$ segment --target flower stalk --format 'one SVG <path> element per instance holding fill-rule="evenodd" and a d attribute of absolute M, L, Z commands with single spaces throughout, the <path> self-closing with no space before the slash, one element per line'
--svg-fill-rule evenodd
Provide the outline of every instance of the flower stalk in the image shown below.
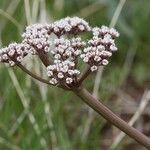
<path fill-rule="evenodd" d="M 27 74 L 31 76 L 33 78 L 43 83 L 50 85 L 53 85 L 51 84 L 50 84 L 48 80 L 44 79 L 37 75 L 33 73 L 26 68 L 21 64 L 17 64 L 18 67 Z"/>
<path fill-rule="evenodd" d="M 108 121 L 118 128 L 122 131 L 126 133 L 129 136 L 134 139 L 139 143 L 149 149 L 150 149 L 150 138 L 149 138 L 131 126 L 130 126 L 124 121 L 115 114 L 103 104 L 98 100 L 91 95 L 87 90 L 81 87 L 81 88 L 73 90 L 74 93 L 78 96 L 88 105 L 92 108 L 99 114 L 102 116 Z"/>
<path fill-rule="evenodd" d="M 82 83 L 88 76 L 91 72 L 90 66 L 87 66 L 87 67 L 84 72 L 80 75 L 77 81 L 79 86 L 80 85 L 82 84 Z"/>

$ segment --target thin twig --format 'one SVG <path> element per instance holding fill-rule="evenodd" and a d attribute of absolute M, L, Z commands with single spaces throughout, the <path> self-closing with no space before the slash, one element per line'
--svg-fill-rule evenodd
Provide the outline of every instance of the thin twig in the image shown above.
<path fill-rule="evenodd" d="M 43 79 L 40 77 L 36 75 L 31 72 L 26 68 L 22 65 L 20 64 L 18 64 L 16 65 L 26 73 L 32 77 L 33 78 L 43 83 L 54 86 L 53 84 L 52 84 L 47 80 Z M 56 84 L 55 87 L 62 88 L 66 90 L 70 90 L 71 89 L 65 86 L 61 85 L 58 84 L 57 86 Z"/>
<path fill-rule="evenodd" d="M 43 83 L 45 83 L 49 85 L 53 85 L 49 83 L 50 82 L 46 80 L 41 78 L 41 77 L 38 76 L 29 71 L 29 70 L 22 65 L 20 64 L 18 64 L 16 65 L 26 73 L 32 77 L 33 78 Z"/>
<path fill-rule="evenodd" d="M 147 105 L 150 100 L 150 89 L 149 91 L 145 91 L 143 95 L 139 106 L 135 113 L 130 120 L 128 124 L 131 126 L 133 126 L 135 123 L 140 117 L 145 109 Z M 114 141 L 110 147 L 112 150 L 116 148 L 125 136 L 125 133 L 122 132 L 118 134 L 114 140 Z"/>

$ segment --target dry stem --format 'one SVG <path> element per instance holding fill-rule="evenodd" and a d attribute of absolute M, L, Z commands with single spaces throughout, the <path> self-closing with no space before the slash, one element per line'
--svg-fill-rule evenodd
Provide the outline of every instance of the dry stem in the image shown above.
<path fill-rule="evenodd" d="M 79 88 L 79 89 L 74 90 L 74 93 L 80 97 L 83 101 L 91 107 L 98 113 L 101 115 L 108 121 L 118 128 L 124 132 L 132 138 L 136 140 L 139 143 L 149 149 L 150 149 L 150 139 L 140 132 L 131 126 L 130 126 L 124 121 L 116 115 L 104 105 L 98 100 L 91 95 L 87 90 L 83 88 Z"/>

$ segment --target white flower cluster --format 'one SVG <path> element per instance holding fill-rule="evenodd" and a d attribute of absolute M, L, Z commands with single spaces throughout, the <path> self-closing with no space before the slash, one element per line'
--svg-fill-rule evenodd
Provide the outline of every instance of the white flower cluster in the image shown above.
<path fill-rule="evenodd" d="M 26 31 L 24 32 L 22 36 L 24 40 L 23 40 L 22 44 L 23 43 L 30 45 L 31 49 L 30 47 L 29 52 L 32 54 L 36 54 L 41 51 L 44 51 L 45 53 L 49 52 L 51 43 L 49 39 L 51 34 L 52 33 L 53 33 L 59 37 L 67 33 L 75 35 L 81 32 L 90 31 L 91 29 L 87 22 L 84 20 L 78 17 L 72 17 L 74 18 L 67 17 L 63 19 L 62 19 L 51 24 L 46 24 L 44 25 L 40 24 L 36 24 L 26 27 Z"/>
<path fill-rule="evenodd" d="M 51 78 L 50 83 L 56 85 L 58 83 L 63 85 L 66 84 L 71 84 L 78 78 L 76 78 L 78 74 L 80 74 L 79 70 L 75 69 L 75 62 L 73 62 L 68 59 L 64 61 L 56 60 L 55 60 L 53 65 L 49 65 L 47 68 L 47 75 Z"/>
<path fill-rule="evenodd" d="M 36 24 L 26 27 L 26 31 L 27 32 L 23 33 L 22 37 L 24 38 L 23 43 L 30 45 L 31 49 L 30 47 L 30 53 L 32 54 L 36 54 L 37 52 L 42 50 L 43 51 L 46 53 L 49 52 L 50 43 L 49 38 L 50 31 L 51 27 L 51 25 L 45 24 L 47 25 Z"/>
<path fill-rule="evenodd" d="M 12 66 L 16 64 L 16 63 L 20 63 L 27 54 L 36 54 L 43 57 L 49 57 L 46 55 L 49 51 L 52 54 L 54 59 L 53 64 L 50 64 L 47 68 L 47 73 L 50 78 L 50 83 L 55 85 L 58 84 L 72 86 L 77 82 L 77 78 L 80 72 L 77 68 L 77 60 L 78 56 L 82 58 L 84 62 L 90 65 L 92 71 L 97 70 L 97 67 L 101 65 L 108 65 L 108 58 L 111 57 L 113 52 L 117 50 L 117 48 L 115 45 L 115 38 L 119 36 L 119 33 L 115 29 L 106 27 L 106 26 L 91 28 L 88 23 L 84 20 L 80 18 L 76 17 L 72 18 L 68 17 L 63 19 L 62 19 L 51 24 L 35 24 L 27 27 L 25 33 L 22 34 L 23 40 L 21 44 L 14 43 L 9 45 L 9 46 L 0 50 L 0 62 L 8 63 Z M 83 41 L 78 34 L 85 32 L 91 32 L 92 30 L 93 36 L 88 42 Z M 51 34 L 55 34 L 56 39 L 53 40 L 53 43 L 50 39 Z M 70 39 L 61 36 L 65 34 L 70 35 Z"/>
<path fill-rule="evenodd" d="M 60 36 L 66 33 L 72 34 L 75 35 L 82 32 L 90 31 L 91 29 L 88 23 L 84 20 L 78 17 L 67 17 L 65 18 L 55 22 L 52 24 L 53 28 L 53 33 L 57 35 L 58 36 Z"/>
<path fill-rule="evenodd" d="M 47 67 L 47 73 L 50 78 L 51 78 L 50 83 L 53 84 L 58 84 L 56 83 L 63 84 L 71 84 L 77 79 L 77 75 L 80 74 L 80 71 L 76 69 L 76 65 L 75 63 L 78 56 L 82 53 L 81 49 L 85 47 L 86 43 L 83 41 L 82 41 L 80 37 L 75 37 L 77 38 L 72 38 L 71 40 L 65 39 L 64 38 L 56 39 L 54 41 L 54 49 L 50 52 L 53 54 L 54 58 L 54 64 Z"/>
<path fill-rule="evenodd" d="M 28 45 L 13 43 L 11 44 L 7 47 L 0 49 L 0 62 L 8 63 L 12 66 L 13 66 L 17 63 L 21 63 L 24 57 L 27 55 L 29 47 L 28 46 Z"/>
<path fill-rule="evenodd" d="M 105 66 L 106 65 L 109 63 L 108 58 L 111 57 L 113 52 L 117 50 L 117 47 L 115 45 L 115 38 L 119 36 L 119 34 L 115 29 L 106 27 L 107 26 L 102 26 L 101 28 L 95 27 L 97 28 L 93 28 L 93 37 L 92 39 L 88 41 L 89 46 L 83 50 L 83 54 L 81 54 L 81 58 L 82 58 L 84 62 L 88 63 L 91 67 L 91 71 L 94 71 L 98 69 L 98 66 L 103 65 Z"/>
<path fill-rule="evenodd" d="M 78 38 L 73 38 L 70 40 L 62 38 L 58 39 L 55 39 L 54 42 L 54 47 L 56 47 L 52 50 L 51 51 L 52 55 L 53 53 L 54 58 L 63 61 L 61 60 L 65 60 L 69 58 L 71 60 L 75 60 L 77 56 L 79 56 L 80 55 L 82 51 L 81 52 L 81 48 L 82 48 L 87 44 L 83 41 L 82 41 L 80 37 L 76 37 Z"/>

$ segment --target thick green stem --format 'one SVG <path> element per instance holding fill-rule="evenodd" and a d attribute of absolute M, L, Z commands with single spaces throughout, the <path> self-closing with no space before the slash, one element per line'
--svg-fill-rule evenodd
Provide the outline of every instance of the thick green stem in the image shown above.
<path fill-rule="evenodd" d="M 82 88 L 76 90 L 74 90 L 74 93 L 79 96 L 82 100 L 92 108 L 98 113 L 101 115 L 108 121 L 118 128 L 124 132 L 132 138 L 136 140 L 139 143 L 149 149 L 150 149 L 150 138 L 147 137 L 143 134 L 131 126 L 130 126 L 124 121 L 116 115 L 109 109 L 98 100 L 91 95 L 86 89 Z"/>

